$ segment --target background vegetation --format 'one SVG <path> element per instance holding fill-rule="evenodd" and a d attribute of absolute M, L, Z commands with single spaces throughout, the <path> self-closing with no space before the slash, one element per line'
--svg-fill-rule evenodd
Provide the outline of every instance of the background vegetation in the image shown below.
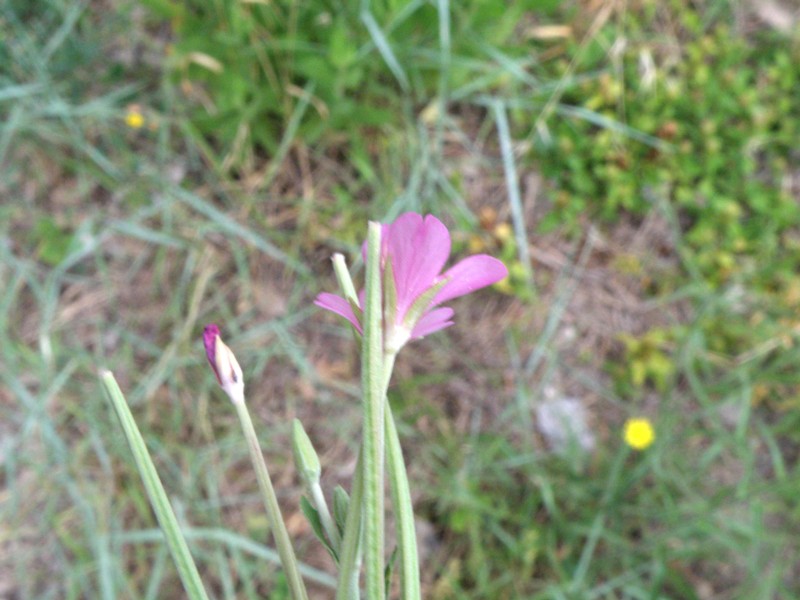
<path fill-rule="evenodd" d="M 117 422 L 101 391 L 97 369 L 112 368 L 128 396 L 215 598 L 286 597 L 235 418 L 205 364 L 199 335 L 205 322 L 219 322 L 246 371 L 251 404 L 293 536 L 316 577 L 315 597 L 328 597 L 329 563 L 299 512 L 299 488 L 287 448 L 291 418 L 300 416 L 322 456 L 326 487 L 350 482 L 358 433 L 358 362 L 347 327 L 310 306 L 316 292 L 334 287 L 328 256 L 338 250 L 356 259 L 367 218 L 386 220 L 408 210 L 435 213 L 453 227 L 456 255 L 487 251 L 505 259 L 513 275 L 495 289 L 457 303 L 455 327 L 412 346 L 399 361 L 390 400 L 396 406 L 415 490 L 427 598 L 796 598 L 800 593 L 798 482 L 800 438 L 800 155 L 800 44 L 797 14 L 777 3 L 572 1 L 408 0 L 351 3 L 242 0 L 0 0 L 0 453 L 4 486 L 0 498 L 0 596 L 26 598 L 178 598 L 183 596 Z M 622 424 L 628 416 L 647 416 L 656 427 L 655 445 L 636 453 L 622 441 Z"/>

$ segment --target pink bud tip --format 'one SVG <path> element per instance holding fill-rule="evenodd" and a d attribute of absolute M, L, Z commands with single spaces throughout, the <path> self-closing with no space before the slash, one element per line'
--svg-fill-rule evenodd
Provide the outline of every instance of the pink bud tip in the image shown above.
<path fill-rule="evenodd" d="M 203 333 L 203 341 L 207 357 L 208 360 L 212 368 L 219 383 L 223 383 L 217 370 L 216 353 L 216 340 L 220 335 L 220 330 L 218 326 L 212 323 L 205 327 Z"/>

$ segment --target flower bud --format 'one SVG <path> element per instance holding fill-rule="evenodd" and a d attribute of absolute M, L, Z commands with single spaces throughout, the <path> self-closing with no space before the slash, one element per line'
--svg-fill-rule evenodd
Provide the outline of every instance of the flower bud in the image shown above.
<path fill-rule="evenodd" d="M 294 419 L 293 425 L 292 440 L 293 450 L 296 466 L 305 484 L 309 487 L 319 483 L 321 472 L 321 465 L 317 454 L 310 440 L 301 423 L 298 419 Z"/>
<path fill-rule="evenodd" d="M 210 324 L 204 328 L 203 339 L 207 357 L 218 381 L 233 403 L 244 403 L 244 387 L 243 374 L 240 366 L 232 351 L 222 340 L 218 326 L 214 324 Z"/>
<path fill-rule="evenodd" d="M 333 501 L 333 508 L 334 518 L 340 533 L 340 535 L 344 536 L 350 499 L 348 493 L 341 486 L 337 486 L 334 488 Z"/>

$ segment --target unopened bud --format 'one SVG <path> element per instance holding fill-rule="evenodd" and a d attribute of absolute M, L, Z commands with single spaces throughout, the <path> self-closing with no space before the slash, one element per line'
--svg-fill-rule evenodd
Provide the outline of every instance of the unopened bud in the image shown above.
<path fill-rule="evenodd" d="M 333 499 L 333 511 L 335 520 L 341 536 L 344 536 L 350 499 L 348 493 L 340 486 L 336 486 L 334 490 Z"/>
<path fill-rule="evenodd" d="M 317 454 L 310 440 L 301 423 L 298 419 L 294 419 L 293 426 L 292 443 L 296 466 L 305 484 L 309 487 L 320 482 L 321 471 L 321 465 Z"/>
<path fill-rule="evenodd" d="M 232 351 L 222 340 L 218 326 L 214 324 L 210 324 L 204 328 L 203 339 L 207 357 L 218 381 L 233 403 L 244 403 L 244 383 L 242 370 Z"/>

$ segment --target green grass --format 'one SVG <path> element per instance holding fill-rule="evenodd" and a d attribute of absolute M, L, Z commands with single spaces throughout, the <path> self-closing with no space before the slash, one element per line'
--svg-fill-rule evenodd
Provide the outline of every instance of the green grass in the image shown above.
<path fill-rule="evenodd" d="M 303 523 L 289 445 L 292 418 L 301 418 L 323 460 L 323 485 L 349 484 L 358 429 L 358 362 L 348 330 L 310 306 L 316 292 L 335 288 L 328 258 L 336 250 L 355 258 L 369 219 L 389 219 L 407 210 L 434 212 L 453 225 L 455 253 L 489 252 L 504 258 L 513 274 L 509 284 L 456 304 L 456 327 L 410 347 L 400 358 L 390 397 L 398 415 L 418 516 L 427 525 L 422 560 L 425 598 L 793 598 L 797 596 L 798 468 L 800 390 L 798 228 L 796 209 L 797 41 L 766 30 L 738 31 L 723 2 L 699 12 L 676 0 L 651 14 L 647 8 L 583 15 L 575 7 L 527 3 L 394 1 L 333 7 L 321 3 L 147 2 L 145 8 L 120 0 L 107 11 L 64 0 L 0 1 L 0 454 L 2 461 L 0 579 L 20 598 L 180 598 L 183 594 L 116 418 L 105 400 L 98 372 L 110 368 L 121 383 L 213 598 L 288 597 L 279 572 L 235 415 L 204 364 L 199 334 L 207 321 L 219 322 L 244 368 L 253 414 L 292 534 L 316 581 L 311 597 L 326 597 L 332 566 Z M 589 414 L 595 449 L 550 452 L 531 408 L 553 393 L 582 399 Z M 652 419 L 657 442 L 641 453 L 622 442 L 622 422 L 635 414 Z M 640 59 L 653 57 L 655 84 L 646 94 L 638 88 Z M 534 34 L 542 24 L 570 25 L 573 37 L 546 40 Z M 146 126 L 131 130 L 123 121 L 131 104 L 141 109 Z M 628 42 L 621 54 L 611 50 L 624 34 Z"/>

